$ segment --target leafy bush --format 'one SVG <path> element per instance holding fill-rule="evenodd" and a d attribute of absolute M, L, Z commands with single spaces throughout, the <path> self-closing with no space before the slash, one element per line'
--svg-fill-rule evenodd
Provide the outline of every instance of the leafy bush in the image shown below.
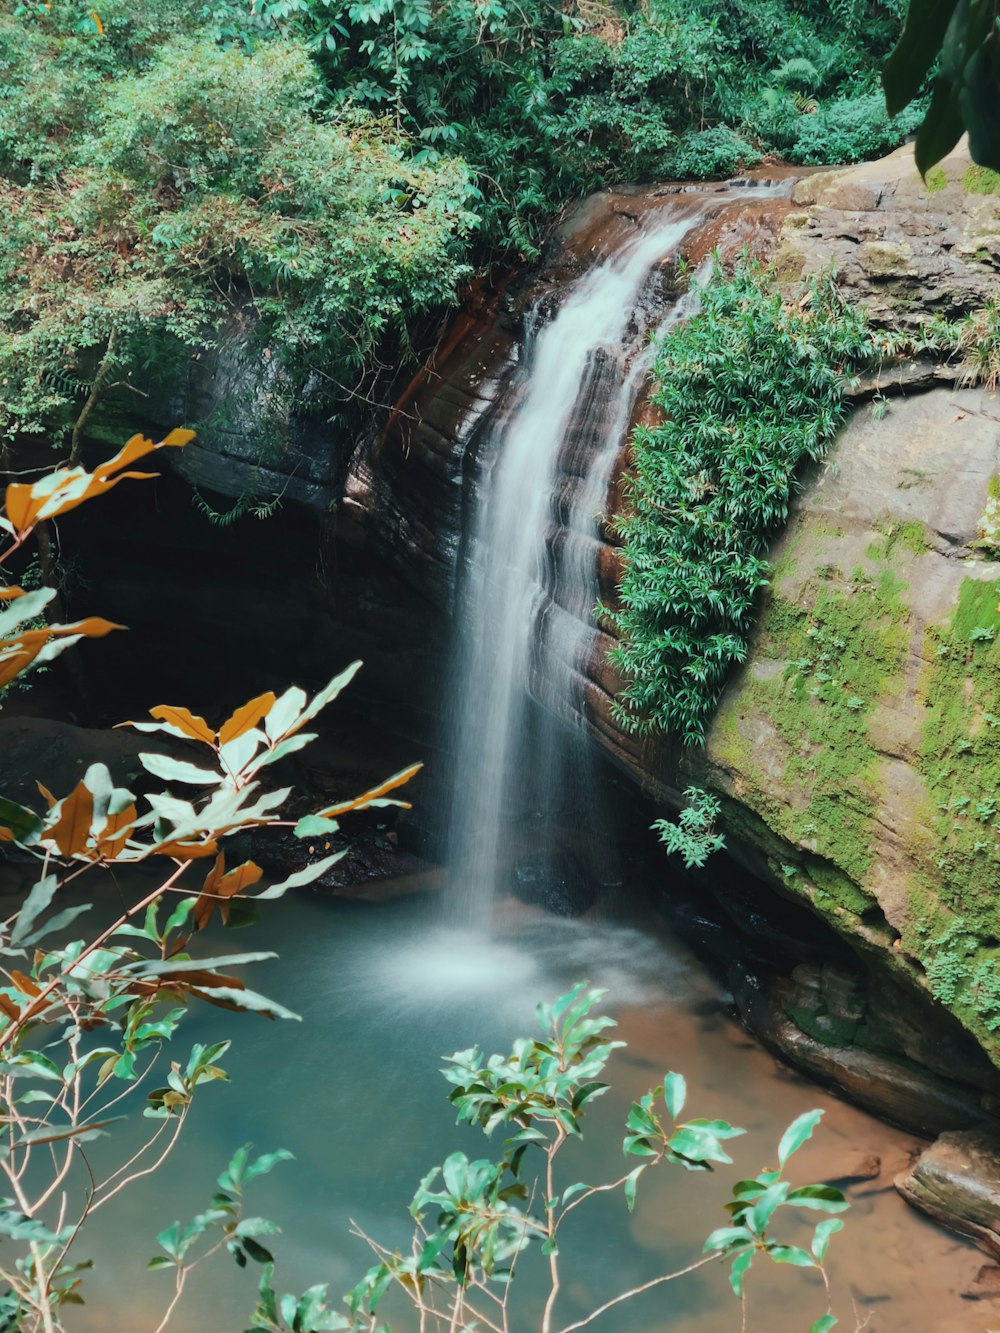
<path fill-rule="evenodd" d="M 688 132 L 682 135 L 675 148 L 667 158 L 670 175 L 683 178 L 704 178 L 733 176 L 742 167 L 752 165 L 760 160 L 761 152 L 725 126 L 718 126 L 708 130 Z"/>
<path fill-rule="evenodd" d="M 883 97 L 878 92 L 858 97 L 833 100 L 812 113 L 799 118 L 789 154 L 792 161 L 802 163 L 833 164 L 877 157 L 896 147 L 904 137 L 915 130 L 920 120 L 921 112 L 912 108 L 891 119 L 886 111 Z"/>
<path fill-rule="evenodd" d="M 615 702 L 616 720 L 629 731 L 675 730 L 688 743 L 699 743 L 731 667 L 745 660 L 758 592 L 768 581 L 767 545 L 785 521 L 799 465 L 822 457 L 844 415 L 845 377 L 880 354 L 861 311 L 842 300 L 831 278 L 814 279 L 805 302 L 786 307 L 759 265 L 743 263 L 730 278 L 717 269 L 703 294 L 701 312 L 669 333 L 660 346 L 654 372 L 659 386 L 653 398 L 665 417 L 662 425 L 639 428 L 633 436 L 625 512 L 618 522 L 625 557 L 619 609 L 608 616 L 621 638 L 612 655 L 630 682 Z"/>
<path fill-rule="evenodd" d="M 792 1186 L 783 1176 L 789 1158 L 810 1138 L 823 1112 L 807 1111 L 787 1128 L 777 1148 L 777 1167 L 735 1183 L 726 1222 L 705 1239 L 701 1258 L 612 1298 L 584 1317 L 564 1327 L 554 1318 L 563 1281 L 562 1226 L 571 1213 L 598 1195 L 620 1191 L 630 1212 L 635 1208 L 639 1183 L 646 1172 L 671 1165 L 701 1173 L 732 1164 L 725 1142 L 746 1132 L 722 1120 L 683 1116 L 688 1093 L 683 1076 L 673 1072 L 631 1106 L 625 1124 L 625 1173 L 615 1181 L 596 1186 L 557 1178 L 563 1153 L 581 1138 L 589 1104 L 608 1089 L 602 1078 L 607 1061 L 622 1042 L 607 1040 L 612 1019 L 590 1014 L 605 993 L 580 985 L 551 1005 L 538 1006 L 541 1039 L 519 1038 L 509 1054 L 485 1055 L 476 1047 L 452 1055 L 443 1071 L 460 1121 L 478 1126 L 489 1139 L 498 1129 L 508 1133 L 498 1157 L 473 1160 L 458 1150 L 423 1178 L 409 1210 L 416 1223 L 410 1245 L 393 1253 L 359 1231 L 372 1247 L 377 1263 L 347 1298 L 355 1322 L 320 1326 L 368 1330 L 376 1327 L 377 1311 L 390 1288 L 402 1292 L 420 1312 L 422 1327 L 440 1332 L 460 1328 L 485 1327 L 506 1333 L 515 1325 L 507 1297 L 519 1254 L 536 1244 L 548 1261 L 549 1286 L 530 1325 L 544 1333 L 570 1333 L 644 1292 L 716 1261 L 731 1263 L 730 1283 L 736 1296 L 745 1303 L 745 1278 L 755 1259 L 817 1269 L 827 1288 L 827 1312 L 813 1324 L 810 1333 L 828 1333 L 838 1321 L 831 1313 L 824 1263 L 830 1237 L 843 1226 L 833 1215 L 817 1222 L 808 1249 L 779 1240 L 771 1231 L 780 1209 L 836 1214 L 849 1206 L 840 1191 L 827 1185 Z M 274 1324 L 262 1324 L 261 1333 L 272 1333 Z"/>
<path fill-rule="evenodd" d="M 373 368 L 376 349 L 390 332 L 404 338 L 407 321 L 452 299 L 464 269 L 462 237 L 474 221 L 467 208 L 473 186 L 459 160 L 418 161 L 394 126 L 355 109 L 334 117 L 320 110 L 324 94 L 317 68 L 301 48 L 289 43 L 262 46 L 252 55 L 201 37 L 161 41 L 135 69 L 117 69 L 115 78 L 98 79 L 92 42 L 51 17 L 31 26 L 23 48 L 24 22 L 0 17 L 0 45 L 9 90 L 30 88 L 45 57 L 61 72 L 59 106 L 36 111 L 31 139 L 7 137 L 7 178 L 0 181 L 0 277 L 7 299 L 0 317 L 0 376 L 6 385 L 0 427 L 8 437 L 58 420 L 65 428 L 101 386 L 122 381 L 147 394 L 160 375 L 214 342 L 221 327 L 235 317 L 283 374 L 287 395 L 308 394 L 313 409 L 343 402 Z M 90 64 L 86 80 L 73 81 L 73 59 L 79 54 Z"/>

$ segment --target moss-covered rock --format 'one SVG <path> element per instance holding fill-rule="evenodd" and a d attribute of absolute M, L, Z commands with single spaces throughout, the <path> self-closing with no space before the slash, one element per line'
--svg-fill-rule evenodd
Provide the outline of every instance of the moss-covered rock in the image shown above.
<path fill-rule="evenodd" d="M 909 977 L 946 1005 L 1000 1065 L 1000 566 L 976 548 L 977 532 L 1000 457 L 1000 406 L 987 391 L 934 392 L 892 405 L 884 418 L 865 409 L 845 428 L 823 472 L 807 487 L 775 556 L 775 571 L 747 667 L 726 693 L 699 774 L 757 817 L 785 848 L 776 854 L 745 819 L 737 830 L 767 853 L 774 878 L 868 954 Z"/>

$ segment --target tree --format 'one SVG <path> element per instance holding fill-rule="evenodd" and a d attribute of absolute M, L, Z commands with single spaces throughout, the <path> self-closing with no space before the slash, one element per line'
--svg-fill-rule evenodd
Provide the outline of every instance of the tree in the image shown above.
<path fill-rule="evenodd" d="M 402 1292 L 419 1313 L 421 1329 L 431 1332 L 475 1327 L 505 1333 L 515 1326 L 509 1300 L 519 1258 L 533 1244 L 546 1256 L 549 1278 L 541 1308 L 530 1316 L 519 1311 L 516 1326 L 537 1328 L 542 1333 L 575 1333 L 632 1298 L 711 1263 L 729 1262 L 731 1288 L 744 1305 L 746 1276 L 756 1259 L 814 1269 L 822 1275 L 828 1298 L 827 1311 L 812 1324 L 810 1333 L 826 1333 L 836 1325 L 824 1264 L 829 1239 L 843 1224 L 833 1215 L 818 1220 L 808 1250 L 782 1241 L 773 1234 L 774 1220 L 790 1208 L 835 1215 L 848 1207 L 841 1191 L 822 1183 L 795 1187 L 783 1176 L 789 1160 L 813 1133 L 823 1113 L 815 1109 L 797 1118 L 784 1133 L 777 1149 L 777 1166 L 734 1183 L 728 1223 L 707 1236 L 700 1255 L 684 1267 L 609 1298 L 583 1318 L 565 1323 L 556 1316 L 563 1278 L 561 1248 L 568 1217 L 599 1194 L 621 1193 L 630 1212 L 635 1208 L 639 1183 L 647 1171 L 672 1165 L 698 1173 L 733 1164 L 724 1144 L 746 1132 L 723 1120 L 684 1116 L 688 1091 L 683 1076 L 673 1071 L 629 1108 L 623 1145 L 626 1171 L 606 1184 L 568 1183 L 559 1173 L 565 1151 L 581 1138 L 587 1109 L 609 1087 L 602 1079 L 607 1061 L 625 1043 L 607 1039 L 614 1020 L 591 1013 L 606 993 L 580 984 L 553 1004 L 538 1006 L 542 1037 L 517 1039 L 509 1054 L 485 1055 L 475 1047 L 450 1056 L 443 1071 L 459 1121 L 478 1126 L 489 1139 L 498 1129 L 508 1134 L 497 1157 L 474 1160 L 457 1151 L 423 1178 L 409 1209 L 415 1223 L 410 1251 L 390 1251 L 355 1227 L 375 1252 L 377 1263 L 347 1298 L 355 1322 L 317 1326 L 376 1333 L 379 1306 L 390 1287 Z M 261 1320 L 251 1333 L 276 1333 L 278 1325 Z"/>
<path fill-rule="evenodd" d="M 178 1032 L 192 999 L 272 1018 L 295 1019 L 290 1010 L 252 990 L 231 970 L 274 956 L 263 951 L 197 957 L 197 937 L 217 914 L 228 927 L 248 923 L 257 917 L 260 905 L 324 874 L 344 853 L 311 859 L 280 883 L 258 890 L 263 871 L 249 858 L 230 866 L 225 845 L 240 834 L 284 825 L 304 839 L 337 831 L 339 817 L 351 811 L 403 803 L 392 796 L 420 767 L 409 767 L 363 795 L 296 820 L 281 817 L 292 789 L 267 783 L 271 766 L 314 740 L 310 725 L 350 682 L 361 664 L 355 662 L 310 699 L 298 686 L 250 700 L 216 728 L 181 706 L 159 706 L 134 728 L 183 743 L 199 761 L 153 750 L 139 756 L 149 778 L 168 785 L 140 796 L 117 786 L 104 763 L 92 763 L 72 791 L 58 798 L 39 783 L 45 813 L 0 797 L 0 843 L 37 867 L 38 877 L 24 901 L 0 926 L 0 1176 L 10 1196 L 0 1201 L 0 1236 L 9 1242 L 0 1261 L 0 1328 L 57 1333 L 62 1305 L 77 1302 L 86 1265 L 73 1262 L 73 1248 L 90 1217 L 138 1179 L 157 1171 L 177 1144 L 195 1096 L 203 1086 L 227 1077 L 221 1065 L 229 1041 L 177 1052 Z M 90 473 L 81 467 L 57 470 L 35 482 L 8 485 L 0 528 L 7 539 L 0 566 L 56 517 L 103 494 L 126 479 L 147 477 L 131 466 L 159 450 L 186 445 L 193 432 L 175 430 L 157 445 L 139 435 Z M 11 585 L 0 590 L 0 686 L 84 640 L 122 628 L 96 617 L 68 624 L 38 623 L 56 594 L 47 587 L 28 592 Z M 82 938 L 74 934 L 92 904 L 65 905 L 64 889 L 80 880 L 128 867 L 157 870 L 135 902 L 108 924 L 93 924 Z M 143 1107 L 132 1091 L 145 1085 L 149 1135 L 103 1178 L 90 1170 L 86 1145 Z M 216 1202 L 216 1214 L 231 1223 L 224 1240 L 240 1258 L 253 1251 L 255 1231 L 233 1205 L 231 1218 Z M 272 1166 L 280 1154 L 251 1166 L 234 1158 L 228 1177 L 234 1200 L 245 1180 Z"/>

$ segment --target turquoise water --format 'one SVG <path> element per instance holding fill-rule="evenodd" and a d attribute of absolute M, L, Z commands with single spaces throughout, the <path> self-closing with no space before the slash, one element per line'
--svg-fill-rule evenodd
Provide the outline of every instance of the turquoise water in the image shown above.
<path fill-rule="evenodd" d="M 370 1263 L 365 1244 L 349 1235 L 352 1221 L 387 1245 L 403 1245 L 409 1234 L 405 1209 L 421 1174 L 456 1148 L 484 1156 L 479 1132 L 455 1125 L 438 1070 L 441 1055 L 474 1043 L 502 1050 L 514 1035 L 533 1031 L 533 1007 L 583 978 L 610 988 L 606 1003 L 629 1046 L 609 1067 L 614 1092 L 594 1104 L 590 1132 L 574 1161 L 567 1153 L 564 1182 L 609 1180 L 621 1174 L 621 1128 L 628 1103 L 674 1067 L 688 1075 L 690 1113 L 726 1117 L 752 1131 L 734 1150 L 740 1175 L 768 1164 L 787 1121 L 811 1106 L 828 1107 L 823 1133 L 801 1155 L 801 1182 L 834 1174 L 869 1152 L 883 1157 L 883 1177 L 855 1188 L 846 1231 L 832 1241 L 832 1277 L 845 1330 L 868 1317 L 867 1329 L 970 1333 L 990 1327 L 988 1314 L 958 1298 L 984 1257 L 924 1222 L 896 1197 L 890 1180 L 916 1142 L 843 1105 L 774 1062 L 727 1016 L 725 995 L 685 951 L 649 922 L 565 921 L 512 909 L 495 937 L 442 928 L 428 899 L 402 899 L 382 907 L 304 897 L 274 905 L 262 927 L 223 937 L 230 948 L 275 948 L 281 960 L 257 966 L 252 984 L 303 1015 L 301 1024 L 202 1011 L 187 1027 L 189 1041 L 231 1035 L 234 1047 L 224 1062 L 233 1082 L 204 1089 L 176 1154 L 159 1174 L 125 1192 L 95 1218 L 87 1251 L 97 1260 L 87 1305 L 69 1321 L 73 1330 L 153 1332 L 171 1295 L 171 1275 L 144 1271 L 158 1230 L 207 1206 L 216 1175 L 236 1146 L 289 1147 L 296 1158 L 250 1186 L 249 1211 L 279 1221 L 277 1285 L 287 1292 L 326 1280 L 335 1294 L 347 1289 Z M 644 1185 L 633 1217 L 618 1197 L 577 1211 L 564 1236 L 565 1292 L 557 1311 L 560 1328 L 618 1292 L 696 1258 L 703 1236 L 725 1221 L 726 1180 L 668 1168 Z M 591 1325 L 607 1333 L 719 1333 L 740 1328 L 739 1309 L 720 1269 L 713 1267 L 652 1292 Z M 170 1328 L 208 1333 L 240 1333 L 253 1306 L 254 1273 L 242 1273 L 224 1253 L 194 1274 Z M 750 1282 L 749 1329 L 804 1330 L 826 1307 L 813 1275 L 783 1267 Z M 522 1298 L 513 1328 L 536 1331 L 541 1265 L 527 1263 L 517 1279 Z M 407 1333 L 416 1327 L 405 1309 L 392 1328 Z"/>

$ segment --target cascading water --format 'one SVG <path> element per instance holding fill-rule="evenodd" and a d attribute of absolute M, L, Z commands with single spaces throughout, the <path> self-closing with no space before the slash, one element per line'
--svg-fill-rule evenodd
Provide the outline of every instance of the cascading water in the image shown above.
<path fill-rule="evenodd" d="M 529 316 L 523 361 L 498 415 L 499 423 L 480 444 L 479 457 L 490 470 L 475 517 L 464 594 L 464 643 L 460 654 L 457 696 L 457 780 L 448 837 L 455 910 L 471 925 L 484 922 L 509 870 L 509 813 L 515 797 L 529 784 L 556 792 L 567 779 L 556 756 L 566 753 L 556 728 L 583 719 L 584 666 L 593 633 L 599 517 L 605 507 L 610 477 L 651 360 L 649 332 L 682 316 L 692 299 L 683 297 L 666 313 L 650 296 L 657 268 L 675 258 L 682 242 L 707 216 L 707 201 L 681 198 L 645 219 L 624 247 L 576 281 L 553 319 L 546 321 L 540 302 Z M 544 715 L 532 709 L 532 696 L 544 705 Z M 578 751 L 571 766 L 586 762 Z"/>

